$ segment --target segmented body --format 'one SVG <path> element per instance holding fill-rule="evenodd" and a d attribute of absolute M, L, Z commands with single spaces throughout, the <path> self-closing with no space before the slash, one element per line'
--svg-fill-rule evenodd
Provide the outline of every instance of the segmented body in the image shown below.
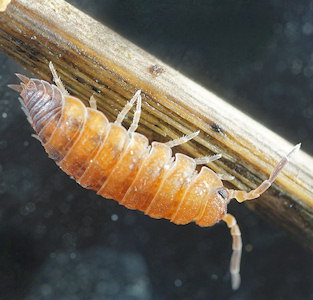
<path fill-rule="evenodd" d="M 194 159 L 182 154 L 177 154 L 173 158 L 171 147 L 184 143 L 196 136 L 198 132 L 189 135 L 166 143 L 153 142 L 150 146 L 146 137 L 136 132 L 140 115 L 141 98 L 139 90 L 119 114 L 115 123 L 110 123 L 103 113 L 96 110 L 95 100 L 91 96 L 90 103 L 93 108 L 87 108 L 79 99 L 69 95 L 57 75 L 51 61 L 49 65 L 53 76 L 56 86 L 44 81 L 33 79 L 17 74 L 23 83 L 9 86 L 21 93 L 21 103 L 30 123 L 49 156 L 69 175 L 85 188 L 92 189 L 105 198 L 112 198 L 128 208 L 140 210 L 154 218 L 166 218 L 177 224 L 186 224 L 194 221 L 200 226 L 211 226 L 221 220 L 225 221 L 230 230 L 233 240 L 232 248 L 233 252 L 230 265 L 230 269 L 233 289 L 237 289 L 240 284 L 240 263 L 242 247 L 241 234 L 235 218 L 227 212 L 227 203 L 234 197 L 239 203 L 257 198 L 268 189 L 294 153 L 300 148 L 300 144 L 296 145 L 276 166 L 269 177 L 255 189 L 249 192 L 237 190 L 225 189 L 219 176 L 207 167 L 203 167 L 199 173 L 195 169 L 197 164 L 202 164 L 219 159 L 221 155 Z M 121 124 L 123 119 L 136 100 L 137 102 L 133 123 L 127 131 Z M 221 177 L 230 180 L 229 176 Z"/>
<path fill-rule="evenodd" d="M 221 220 L 226 213 L 227 201 L 216 191 L 224 186 L 216 173 L 204 166 L 199 173 L 195 171 L 196 164 L 194 159 L 182 154 L 177 154 L 173 158 L 171 148 L 166 144 L 153 142 L 150 147 L 146 137 L 138 133 L 129 134 L 125 128 L 118 124 L 110 123 L 103 113 L 91 108 L 87 108 L 78 98 L 63 95 L 59 88 L 44 81 L 30 79 L 23 87 L 21 94 L 29 120 L 49 156 L 54 159 L 63 171 L 72 176 L 85 188 L 92 189 L 105 198 L 112 198 L 128 208 L 140 210 L 154 218 L 166 218 L 177 224 L 186 224 L 194 221 L 201 226 L 210 226 Z"/>

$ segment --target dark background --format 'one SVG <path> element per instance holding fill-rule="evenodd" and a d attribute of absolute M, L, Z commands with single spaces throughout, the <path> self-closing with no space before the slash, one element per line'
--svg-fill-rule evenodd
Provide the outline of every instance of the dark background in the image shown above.
<path fill-rule="evenodd" d="M 231 238 L 224 223 L 210 228 L 200 228 L 195 225 L 177 226 L 167 221 L 150 219 L 139 212 L 128 210 L 111 200 L 104 200 L 93 192 L 83 189 L 67 176 L 48 158 L 39 142 L 31 137 L 31 129 L 17 101 L 17 94 L 5 87 L 9 83 L 16 82 L 13 73 L 26 71 L 2 54 L 0 60 L 0 291 L 0 299 L 233 299 L 313 299 L 313 255 L 294 242 L 286 235 L 251 212 L 243 205 L 232 203 L 229 210 L 237 217 L 243 234 L 242 285 L 236 293 L 230 289 L 229 262 L 231 251 Z M 77 0 L 71 2 L 125 37 L 222 97 L 232 104 L 293 143 L 302 142 L 304 150 L 313 154 L 313 1 L 276 0 L 266 1 L 186 0 L 164 1 L 115 1 Z"/>

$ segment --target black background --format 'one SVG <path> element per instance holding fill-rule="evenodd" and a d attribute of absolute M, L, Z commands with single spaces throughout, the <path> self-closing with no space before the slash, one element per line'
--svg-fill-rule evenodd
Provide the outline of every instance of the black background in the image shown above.
<path fill-rule="evenodd" d="M 5 86 L 16 81 L 13 73 L 26 71 L 2 54 L 0 60 L 0 276 L 0 299 L 313 299 L 313 265 L 312 254 L 294 242 L 286 235 L 251 212 L 243 205 L 231 203 L 230 210 L 238 219 L 243 235 L 242 285 L 236 293 L 231 290 L 228 267 L 231 251 L 231 241 L 226 225 L 219 224 L 211 228 L 200 228 L 195 225 L 177 226 L 167 221 L 150 219 L 139 212 L 128 210 L 111 200 L 104 200 L 93 192 L 85 190 L 72 181 L 48 158 L 39 142 L 31 138 L 31 129 L 19 107 L 16 94 Z M 302 142 L 304 150 L 313 154 L 313 1 L 243 1 L 211 0 L 203 1 L 189 0 L 161 1 L 116 1 L 76 0 L 71 2 L 125 37 L 215 93 L 293 143 Z"/>

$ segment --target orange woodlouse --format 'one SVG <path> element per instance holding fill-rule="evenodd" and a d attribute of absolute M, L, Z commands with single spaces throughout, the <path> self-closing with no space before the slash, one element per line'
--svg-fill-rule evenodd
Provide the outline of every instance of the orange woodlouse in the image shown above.
<path fill-rule="evenodd" d="M 78 98 L 69 95 L 58 76 L 51 62 L 49 65 L 56 85 L 37 79 L 31 79 L 17 73 L 18 78 L 22 81 L 19 85 L 9 85 L 13 89 L 20 92 L 22 108 L 50 158 L 54 159 L 61 169 L 69 175 L 73 176 L 79 184 L 86 188 L 95 190 L 105 198 L 113 198 L 121 204 L 131 209 L 137 209 L 154 218 L 165 218 L 176 224 L 185 224 L 193 222 L 203 227 L 211 226 L 221 220 L 225 221 L 231 232 L 233 239 L 233 252 L 230 265 L 230 269 L 233 289 L 237 289 L 240 284 L 240 265 L 242 245 L 240 230 L 234 217 L 227 213 L 227 205 L 233 197 L 239 202 L 257 198 L 268 189 L 294 153 L 300 148 L 300 144 L 296 145 L 278 164 L 268 179 L 263 182 L 260 186 L 250 192 L 228 189 L 224 187 L 221 179 L 231 179 L 220 176 L 207 167 L 202 167 L 200 173 L 195 170 L 197 164 L 204 164 L 220 158 L 219 154 L 209 157 L 194 159 L 180 153 L 173 157 L 171 147 L 184 143 L 196 136 L 198 132 L 177 139 L 166 143 L 153 142 L 150 147 L 146 137 L 136 132 L 141 111 L 141 90 L 137 91 L 118 116 L 114 123 L 110 123 L 104 115 L 96 109 L 96 103 L 94 97 L 90 98 L 90 108 L 86 107 Z M 136 107 L 133 121 L 128 131 L 120 124 L 128 112 L 136 102 Z"/>

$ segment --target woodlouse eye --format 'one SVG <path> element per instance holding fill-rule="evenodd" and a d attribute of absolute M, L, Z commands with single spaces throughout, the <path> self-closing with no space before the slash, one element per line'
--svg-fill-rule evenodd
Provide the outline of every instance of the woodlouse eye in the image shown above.
<path fill-rule="evenodd" d="M 227 200 L 229 195 L 228 194 L 227 190 L 226 188 L 222 188 L 218 190 L 217 193 L 223 200 Z"/>

